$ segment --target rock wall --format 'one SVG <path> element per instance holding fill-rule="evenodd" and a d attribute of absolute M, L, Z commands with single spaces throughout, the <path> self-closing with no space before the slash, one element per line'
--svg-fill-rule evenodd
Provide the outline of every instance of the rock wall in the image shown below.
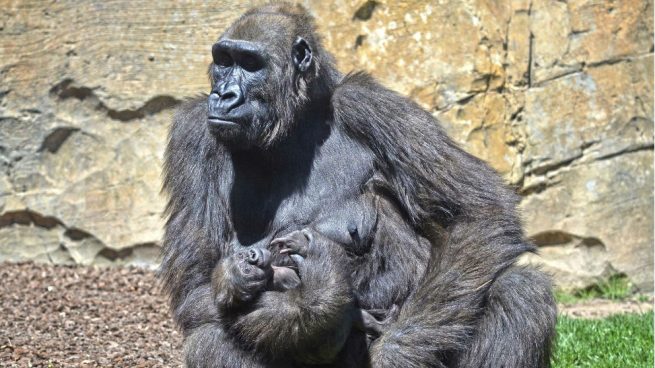
<path fill-rule="evenodd" d="M 562 287 L 581 287 L 614 273 L 624 273 L 643 290 L 653 289 L 653 0 L 594 1 L 494 0 L 408 1 L 307 1 L 303 3 L 316 15 L 326 45 L 335 55 L 342 70 L 366 69 L 388 86 L 410 96 L 435 115 L 466 149 L 490 162 L 522 195 L 526 230 L 540 248 L 540 254 L 524 261 L 542 263 Z M 14 261 L 32 259 L 45 262 L 91 264 L 156 264 L 161 235 L 163 199 L 159 194 L 162 153 L 173 108 L 185 98 L 207 91 L 211 45 L 223 28 L 256 1 L 186 2 L 115 1 L 89 2 L 4 1 L 0 11 L 0 259 Z"/>

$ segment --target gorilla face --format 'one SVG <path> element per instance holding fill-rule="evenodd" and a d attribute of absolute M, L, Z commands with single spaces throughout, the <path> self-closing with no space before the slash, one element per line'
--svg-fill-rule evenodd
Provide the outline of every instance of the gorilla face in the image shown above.
<path fill-rule="evenodd" d="M 212 83 L 212 89 L 208 99 L 208 128 L 213 135 L 233 149 L 247 149 L 253 146 L 266 147 L 288 132 L 294 124 L 295 113 L 298 109 L 296 103 L 290 106 L 288 102 L 297 100 L 297 92 L 292 88 L 294 79 L 301 77 L 311 66 L 312 58 L 311 48 L 305 40 L 298 37 L 289 51 L 273 54 L 257 41 L 226 39 L 219 40 L 212 48 L 213 63 L 210 68 Z"/>
<path fill-rule="evenodd" d="M 256 143 L 257 139 L 262 133 L 263 128 L 262 119 L 267 112 L 266 103 L 259 92 L 264 89 L 267 76 L 270 72 L 269 59 L 266 53 L 254 43 L 241 40 L 222 40 L 213 45 L 212 50 L 213 62 L 211 66 L 211 75 L 213 83 L 212 90 L 208 99 L 208 114 L 207 121 L 209 130 L 217 137 L 227 143 L 249 146 Z"/>

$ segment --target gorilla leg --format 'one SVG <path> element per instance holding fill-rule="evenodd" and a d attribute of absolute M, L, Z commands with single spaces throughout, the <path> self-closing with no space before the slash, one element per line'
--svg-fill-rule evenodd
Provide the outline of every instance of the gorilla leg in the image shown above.
<path fill-rule="evenodd" d="M 503 367 L 508 368 L 519 367 L 550 367 L 551 342 L 555 334 L 556 306 L 551 292 L 552 288 L 549 279 L 539 271 L 521 267 L 514 267 L 509 269 L 495 280 L 489 292 L 488 304 L 473 341 L 466 353 L 460 356 L 457 366 L 461 368 Z"/>
<path fill-rule="evenodd" d="M 284 368 L 289 367 L 286 365 L 276 365 L 259 357 L 251 351 L 247 351 L 242 348 L 240 344 L 226 334 L 222 327 L 216 324 L 208 323 L 193 330 L 185 339 L 184 349 L 185 351 L 185 366 L 189 368 L 230 368 L 234 367 L 253 368 Z"/>

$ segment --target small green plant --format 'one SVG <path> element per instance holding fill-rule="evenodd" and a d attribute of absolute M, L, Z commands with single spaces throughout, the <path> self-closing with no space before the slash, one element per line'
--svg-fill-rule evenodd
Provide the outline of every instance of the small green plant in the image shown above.
<path fill-rule="evenodd" d="M 554 295 L 555 293 L 555 299 L 556 299 L 558 303 L 567 304 L 574 304 L 585 300 L 578 295 L 577 291 L 573 291 L 573 292 L 556 289 Z"/>
<path fill-rule="evenodd" d="M 557 301 L 564 304 L 571 304 L 585 301 L 596 298 L 600 298 L 614 300 L 623 300 L 629 297 L 632 293 L 632 285 L 627 277 L 621 274 L 616 274 L 605 280 L 602 280 L 592 286 L 570 292 L 559 290 L 555 290 L 555 296 Z"/>
<path fill-rule="evenodd" d="M 599 293 L 599 297 L 612 300 L 621 300 L 625 299 L 631 295 L 632 291 L 632 285 L 629 280 L 625 275 L 616 275 L 611 277 L 606 281 L 597 284 L 597 288 Z"/>

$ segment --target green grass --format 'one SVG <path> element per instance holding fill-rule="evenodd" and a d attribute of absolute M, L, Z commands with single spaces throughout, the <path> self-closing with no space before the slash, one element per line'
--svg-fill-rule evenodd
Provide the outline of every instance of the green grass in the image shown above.
<path fill-rule="evenodd" d="M 642 314 L 615 315 L 605 319 L 595 320 L 575 319 L 559 316 L 557 346 L 554 353 L 553 364 L 554 368 L 574 367 L 615 368 L 619 367 L 652 368 L 654 363 L 653 352 L 653 312 Z"/>
<path fill-rule="evenodd" d="M 588 288 L 577 290 L 570 292 L 566 292 L 559 290 L 555 290 L 555 296 L 558 302 L 566 304 L 572 304 L 596 298 L 600 298 L 614 300 L 624 300 L 631 296 L 633 287 L 628 278 L 622 275 L 615 275 L 606 280 L 603 280 Z"/>

